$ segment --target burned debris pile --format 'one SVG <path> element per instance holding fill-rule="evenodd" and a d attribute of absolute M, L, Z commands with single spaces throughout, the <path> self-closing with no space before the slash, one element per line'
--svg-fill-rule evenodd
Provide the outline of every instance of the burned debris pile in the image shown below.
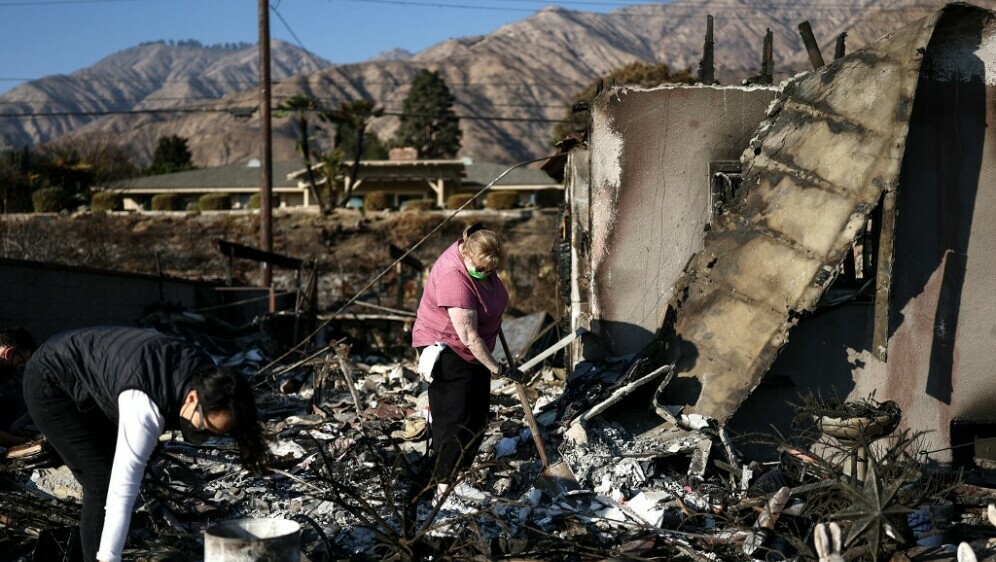
<path fill-rule="evenodd" d="M 259 329 L 218 331 L 215 323 L 188 314 L 160 313 L 149 319 L 159 328 L 189 337 L 252 379 L 271 440 L 272 459 L 264 475 L 234 468 L 235 446 L 221 438 L 194 447 L 168 431 L 151 461 L 134 518 L 125 557 L 137 560 L 190 560 L 204 557 L 202 531 L 221 522 L 245 518 L 285 518 L 301 523 L 304 560 L 526 559 L 531 560 L 671 559 L 680 560 L 817 560 L 837 537 L 845 560 L 905 560 L 953 558 L 954 544 L 968 542 L 980 560 L 996 553 L 995 483 L 981 472 L 953 476 L 928 465 L 920 437 L 897 429 L 902 414 L 892 402 L 840 403 L 808 396 L 800 401 L 796 435 L 733 435 L 710 419 L 669 406 L 661 416 L 651 407 L 649 382 L 670 376 L 670 367 L 632 356 L 583 361 L 569 373 L 550 360 L 530 365 L 525 378 L 550 465 L 544 467 L 509 381 L 494 381 L 492 415 L 488 429 L 473 466 L 450 491 L 455 501 L 436 501 L 427 457 L 430 419 L 425 382 L 419 378 L 413 357 L 392 357 L 369 351 L 359 342 L 339 340 L 308 361 L 279 357 L 275 341 Z M 4 452 L 0 482 L 4 498 L 0 505 L 0 558 L 7 560 L 61 560 L 79 513 L 79 490 L 70 474 L 42 440 Z M 513 346 L 521 357 L 555 347 L 556 333 L 537 324 Z M 740 451 L 746 445 L 769 452 L 764 458 L 748 459 Z"/>

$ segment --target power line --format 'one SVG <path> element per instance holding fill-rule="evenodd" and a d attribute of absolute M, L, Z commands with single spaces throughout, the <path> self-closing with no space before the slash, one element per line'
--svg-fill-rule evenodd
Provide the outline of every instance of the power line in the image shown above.
<path fill-rule="evenodd" d="M 18 1 L 0 2 L 0 7 L 36 6 L 51 5 L 91 4 L 102 3 L 114 3 L 137 2 L 147 2 L 153 0 L 46 0 L 28 1 Z"/>
<path fill-rule="evenodd" d="M 279 0 L 274 4 L 270 4 L 270 9 L 277 17 L 297 43 L 298 47 L 304 51 L 315 66 L 320 69 L 326 67 L 326 65 L 321 64 L 310 50 L 306 49 L 298 36 L 277 8 L 281 2 Z"/>
<path fill-rule="evenodd" d="M 230 108 L 177 108 L 126 110 L 68 111 L 60 111 L 7 114 L 0 114 L 0 119 L 33 118 L 64 117 L 97 117 L 115 115 L 149 115 L 179 113 L 232 113 L 241 110 L 242 114 L 247 114 L 256 108 L 236 107 Z M 514 122 L 529 122 L 556 123 L 565 121 L 560 119 L 552 119 L 491 115 L 467 115 L 419 113 L 389 112 L 385 111 L 384 115 L 402 117 L 421 117 L 447 119 Z M 306 110 L 310 112 L 321 110 Z M 275 112 L 280 109 L 274 108 Z"/>
<path fill-rule="evenodd" d="M 675 11 L 690 10 L 699 11 L 710 7 L 721 8 L 725 11 L 732 12 L 741 10 L 756 13 L 759 18 L 764 16 L 757 12 L 772 8 L 793 9 L 822 12 L 839 11 L 848 9 L 862 13 L 872 13 L 892 11 L 903 11 L 913 8 L 939 8 L 942 3 L 932 4 L 911 4 L 889 8 L 879 8 L 862 4 L 818 2 L 811 4 L 803 2 L 779 3 L 766 3 L 762 5 L 749 5 L 737 2 L 724 3 L 718 0 L 701 4 L 679 3 L 658 4 L 653 6 L 643 5 L 634 5 L 629 8 L 606 13 L 565 10 L 572 13 L 612 18 L 660 18 L 673 17 Z M 344 0 L 349 2 L 444 9 L 455 9 L 539 13 L 535 10 L 530 8 L 512 8 L 505 6 L 475 5 L 414 0 Z M 649 8 L 642 11 L 638 8 Z M 562 2 L 567 5 L 572 2 Z"/>

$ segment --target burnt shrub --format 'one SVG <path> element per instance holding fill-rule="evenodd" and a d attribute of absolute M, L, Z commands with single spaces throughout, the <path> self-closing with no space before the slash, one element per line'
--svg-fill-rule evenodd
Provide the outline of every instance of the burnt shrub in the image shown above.
<path fill-rule="evenodd" d="M 177 194 L 169 193 L 161 193 L 153 196 L 151 200 L 151 209 L 155 211 L 174 211 L 179 210 L 179 206 L 181 202 L 179 197 Z"/>
<path fill-rule="evenodd" d="M 120 192 L 104 191 L 100 191 L 93 194 L 91 198 L 91 211 L 119 211 L 123 209 L 123 196 Z"/>
<path fill-rule="evenodd" d="M 209 193 L 200 197 L 198 201 L 198 210 L 205 211 L 229 210 L 232 208 L 231 197 L 228 193 Z"/>
<path fill-rule="evenodd" d="M 390 230 L 390 238 L 392 243 L 402 248 L 407 248 L 424 237 L 446 219 L 436 213 L 400 213 L 392 222 Z"/>
<path fill-rule="evenodd" d="M 512 209 L 516 207 L 518 203 L 518 193 L 514 192 L 492 192 L 487 195 L 485 204 L 486 208 L 494 210 L 501 210 Z"/>
<path fill-rule="evenodd" d="M 63 187 L 50 187 L 37 190 L 32 193 L 32 200 L 35 213 L 44 213 L 59 212 L 69 207 L 71 203 L 71 196 Z"/>

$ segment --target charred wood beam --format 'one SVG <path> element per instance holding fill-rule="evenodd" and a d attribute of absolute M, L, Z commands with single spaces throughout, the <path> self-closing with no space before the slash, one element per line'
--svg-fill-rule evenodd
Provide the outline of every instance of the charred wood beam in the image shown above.
<path fill-rule="evenodd" d="M 352 368 L 348 360 L 347 353 L 348 347 L 344 345 L 336 345 L 336 354 L 339 364 L 355 406 L 357 415 L 361 415 L 362 411 L 359 398 L 351 372 Z"/>
<path fill-rule="evenodd" d="M 872 350 L 876 357 L 883 361 L 887 360 L 889 328 L 889 299 L 891 287 L 892 275 L 896 205 L 896 194 L 894 190 L 884 192 L 881 205 L 881 221 L 878 250 L 876 279 L 875 312 L 873 332 Z"/>
<path fill-rule="evenodd" d="M 610 407 L 620 401 L 625 397 L 642 388 L 646 383 L 656 379 L 663 374 L 665 375 L 664 386 L 668 383 L 673 375 L 674 364 L 661 366 L 650 373 L 625 386 L 617 389 L 606 399 L 592 407 L 580 417 L 572 421 L 572 425 L 586 421 L 600 414 Z"/>
<path fill-rule="evenodd" d="M 302 260 L 230 242 L 218 238 L 217 243 L 219 251 L 230 258 L 240 258 L 269 264 L 275 267 L 279 267 L 289 269 L 300 269 L 303 263 Z"/>
<path fill-rule="evenodd" d="M 763 45 L 761 76 L 766 84 L 773 84 L 773 34 L 771 30 L 767 28 Z"/>
<path fill-rule="evenodd" d="M 748 78 L 743 81 L 743 85 L 754 85 L 756 84 L 769 85 L 773 83 L 773 34 L 770 29 L 766 29 L 762 50 L 762 59 L 759 74 Z"/>
<path fill-rule="evenodd" d="M 809 22 L 808 20 L 799 24 L 798 28 L 814 69 L 818 69 L 825 66 L 825 62 Z"/>
<path fill-rule="evenodd" d="M 834 59 L 839 59 L 845 56 L 846 52 L 845 40 L 848 33 L 844 32 L 837 36 L 836 41 Z"/>
<path fill-rule="evenodd" d="M 707 28 L 704 43 L 703 56 L 699 65 L 699 81 L 704 84 L 710 85 L 715 83 L 714 74 L 714 20 L 712 15 L 707 15 Z"/>

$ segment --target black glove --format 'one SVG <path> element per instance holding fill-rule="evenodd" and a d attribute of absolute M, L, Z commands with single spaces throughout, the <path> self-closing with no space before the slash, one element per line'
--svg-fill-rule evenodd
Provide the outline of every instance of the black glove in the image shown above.
<path fill-rule="evenodd" d="M 522 383 L 524 379 L 522 372 L 517 369 L 512 369 L 507 365 L 499 362 L 499 370 L 493 375 L 497 378 L 508 380 L 517 383 Z"/>

